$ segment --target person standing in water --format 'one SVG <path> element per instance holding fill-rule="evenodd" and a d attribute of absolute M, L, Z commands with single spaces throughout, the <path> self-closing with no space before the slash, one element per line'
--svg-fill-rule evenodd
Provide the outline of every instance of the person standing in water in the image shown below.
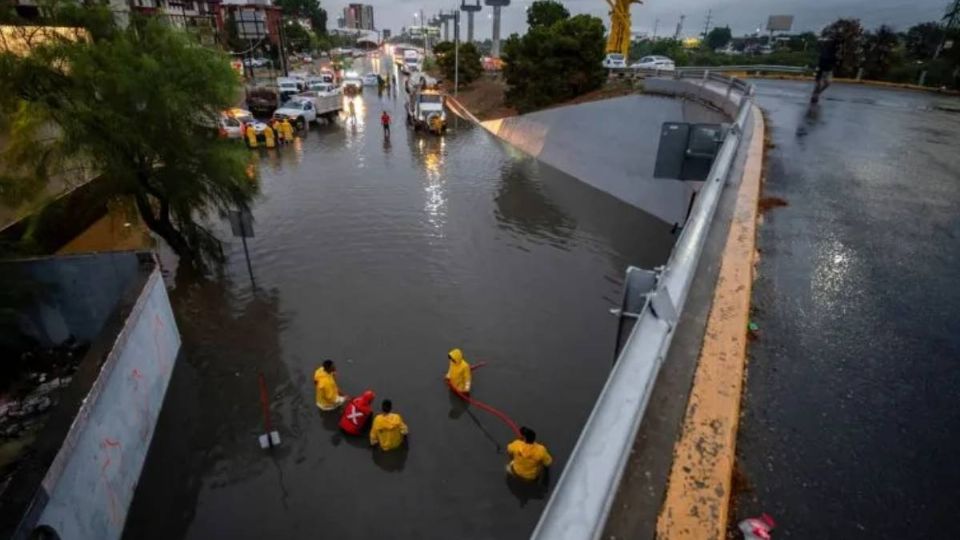
<path fill-rule="evenodd" d="M 471 388 L 472 376 L 470 365 L 464 357 L 462 352 L 459 348 L 455 348 L 448 352 L 449 363 L 448 370 L 445 377 L 453 388 L 460 393 L 469 393 Z"/>
<path fill-rule="evenodd" d="M 314 378 L 316 390 L 316 404 L 319 409 L 323 411 L 332 411 L 336 409 L 344 403 L 347 398 L 340 393 L 335 377 L 336 369 L 332 360 L 325 360 L 320 368 L 315 371 Z"/>
<path fill-rule="evenodd" d="M 399 447 L 404 441 L 405 436 L 408 434 L 408 428 L 399 414 L 392 412 L 392 401 L 388 399 L 384 399 L 381 406 L 383 412 L 375 417 L 372 425 L 369 437 L 371 446 L 378 447 L 384 451 L 389 451 Z"/>
<path fill-rule="evenodd" d="M 540 477 L 544 469 L 552 464 L 552 457 L 544 446 L 536 441 L 536 433 L 528 427 L 520 427 L 521 438 L 516 439 L 507 446 L 507 452 L 512 459 L 506 467 L 507 473 L 527 481 L 533 481 Z"/>

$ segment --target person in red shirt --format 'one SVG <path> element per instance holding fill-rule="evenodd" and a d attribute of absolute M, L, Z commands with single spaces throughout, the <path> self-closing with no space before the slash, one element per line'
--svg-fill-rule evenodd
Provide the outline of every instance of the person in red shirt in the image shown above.
<path fill-rule="evenodd" d="M 374 391 L 368 390 L 361 395 L 353 399 L 349 403 L 344 409 L 338 425 L 342 431 L 349 435 L 361 435 L 363 432 L 372 414 L 372 407 L 375 396 Z"/>
<path fill-rule="evenodd" d="M 388 112 L 384 110 L 381 116 L 381 123 L 384 131 L 384 135 L 389 138 L 390 132 L 390 128 L 391 118 Z"/>

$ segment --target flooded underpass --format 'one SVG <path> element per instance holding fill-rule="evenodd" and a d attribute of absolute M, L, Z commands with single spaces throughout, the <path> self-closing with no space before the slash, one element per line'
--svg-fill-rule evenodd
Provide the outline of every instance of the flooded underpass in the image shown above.
<path fill-rule="evenodd" d="M 258 154 L 262 195 L 253 208 L 256 237 L 249 239 L 249 272 L 240 240 L 230 238 L 224 276 L 203 278 L 182 271 L 171 277 L 171 296 L 184 344 L 126 527 L 127 538 L 267 538 L 271 537 L 464 538 L 523 538 L 529 536 L 611 366 L 616 325 L 608 310 L 618 304 L 624 270 L 630 264 L 649 268 L 664 263 L 675 239 L 667 224 L 517 152 L 478 127 L 453 120 L 445 137 L 416 134 L 403 126 L 403 96 L 368 89 L 355 100 L 357 117 L 314 128 L 294 145 Z M 335 427 L 339 414 L 320 414 L 314 404 L 313 372 L 327 357 L 337 363 L 340 388 L 352 396 L 368 388 L 391 400 L 410 428 L 409 449 L 388 454 L 371 451 L 365 439 L 344 438 Z M 513 435 L 501 422 L 483 411 L 465 408 L 443 385 L 447 350 L 460 346 L 469 360 L 488 363 L 475 373 L 473 395 L 534 428 L 556 458 L 550 486 L 519 488 L 504 477 L 505 447 Z M 258 391 L 258 373 L 265 375 L 281 447 L 262 451 L 256 439 L 264 430 Z M 393 136 L 385 140 L 378 119 L 384 109 L 394 117 Z M 229 238 L 229 225 L 220 224 L 220 237 Z"/>

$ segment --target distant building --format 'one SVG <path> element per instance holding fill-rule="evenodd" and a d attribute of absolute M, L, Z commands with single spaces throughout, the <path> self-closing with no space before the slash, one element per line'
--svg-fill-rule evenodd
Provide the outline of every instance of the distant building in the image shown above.
<path fill-rule="evenodd" d="M 364 4 L 351 3 L 344 7 L 342 20 L 343 22 L 341 28 L 363 30 L 375 30 L 376 28 L 374 23 L 373 6 Z"/>
<path fill-rule="evenodd" d="M 381 34 L 382 40 L 386 41 L 388 39 L 392 36 L 392 33 L 390 29 L 382 29 Z"/>

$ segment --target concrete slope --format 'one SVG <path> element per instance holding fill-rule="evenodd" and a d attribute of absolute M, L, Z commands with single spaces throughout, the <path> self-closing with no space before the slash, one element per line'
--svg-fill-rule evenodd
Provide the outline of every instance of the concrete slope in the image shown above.
<path fill-rule="evenodd" d="M 655 179 L 653 173 L 662 123 L 670 121 L 701 122 L 723 122 L 727 120 L 722 114 L 690 101 L 661 97 L 635 95 L 551 109 L 519 116 L 483 122 L 484 127 L 521 150 L 560 170 L 649 213 L 669 223 L 677 223 L 683 220 L 697 184 L 677 180 Z"/>

